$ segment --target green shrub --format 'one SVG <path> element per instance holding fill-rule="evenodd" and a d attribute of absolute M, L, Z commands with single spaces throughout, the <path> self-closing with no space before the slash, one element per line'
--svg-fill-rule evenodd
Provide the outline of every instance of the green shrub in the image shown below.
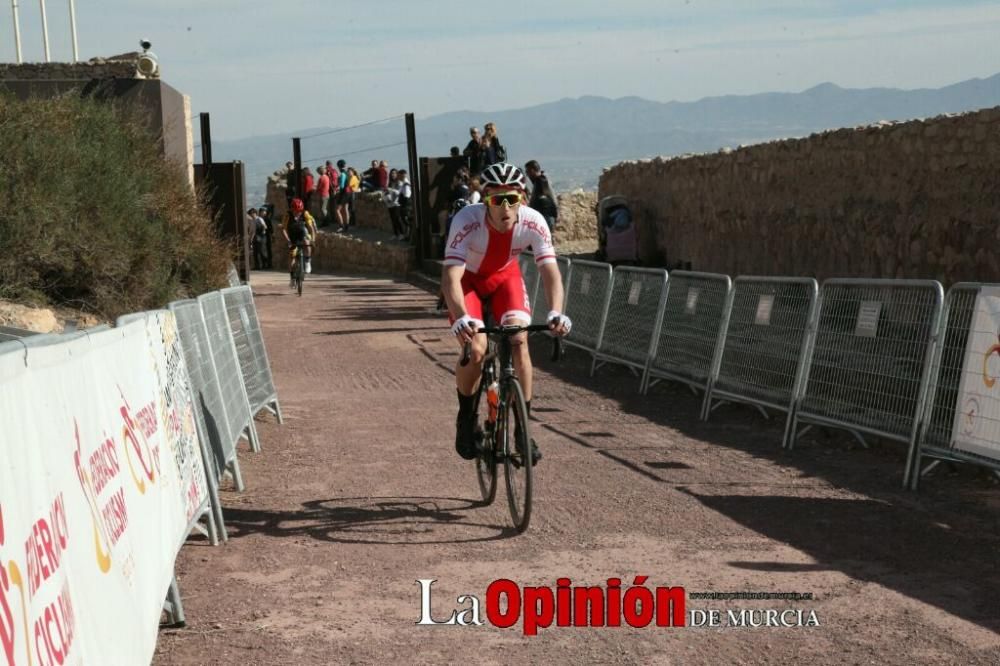
<path fill-rule="evenodd" d="M 22 101 L 0 95 L 0 298 L 78 308 L 110 319 L 124 313 L 163 307 L 168 301 L 224 286 L 231 254 L 228 246 L 215 237 L 211 215 L 190 189 L 182 166 L 164 161 L 153 138 L 140 121 L 113 104 L 70 96 Z"/>

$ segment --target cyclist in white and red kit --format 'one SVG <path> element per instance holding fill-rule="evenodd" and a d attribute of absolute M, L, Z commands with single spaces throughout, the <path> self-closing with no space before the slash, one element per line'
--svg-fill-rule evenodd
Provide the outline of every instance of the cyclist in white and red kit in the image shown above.
<path fill-rule="evenodd" d="M 525 205 L 525 176 L 518 167 L 503 162 L 487 166 L 480 177 L 484 188 L 483 203 L 466 206 L 458 212 L 452 221 L 446 246 L 442 280 L 442 290 L 448 306 L 452 331 L 461 346 L 471 342 L 471 359 L 467 365 L 456 364 L 456 378 L 459 406 L 456 428 L 456 451 L 467 460 L 476 456 L 476 424 L 473 409 L 487 343 L 486 337 L 474 333 L 483 326 L 483 302 L 489 298 L 493 320 L 500 325 L 529 325 L 531 320 L 531 308 L 518 261 L 519 254 L 530 248 L 533 252 L 550 310 L 547 318 L 552 335 L 565 336 L 570 332 L 571 322 L 561 311 L 563 306 L 563 287 L 548 226 L 541 214 Z M 523 388 L 529 414 L 532 394 L 532 368 L 526 333 L 521 332 L 512 339 L 514 365 Z M 537 462 L 542 456 L 532 441 L 533 461 Z"/>

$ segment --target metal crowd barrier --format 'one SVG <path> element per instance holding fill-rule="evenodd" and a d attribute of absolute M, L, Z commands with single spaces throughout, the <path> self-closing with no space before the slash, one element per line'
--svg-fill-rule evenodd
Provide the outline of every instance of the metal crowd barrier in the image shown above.
<path fill-rule="evenodd" d="M 0 326 L 0 342 L 23 339 L 24 338 L 39 335 L 39 333 L 29 330 L 6 326 Z"/>
<path fill-rule="evenodd" d="M 207 499 L 195 514 L 187 528 L 187 533 L 194 529 L 208 538 L 213 547 L 228 539 L 223 519 L 221 503 L 219 499 L 217 482 L 210 473 L 213 456 L 209 449 L 202 425 L 199 421 L 200 407 L 194 403 L 193 409 L 200 452 L 209 492 Z M 189 357 L 184 348 L 183 340 L 180 340 L 180 324 L 174 313 L 177 326 L 179 343 L 175 351 L 184 357 L 189 383 L 188 391 L 195 400 L 197 390 L 192 380 L 192 374 Z M 150 311 L 122 315 L 116 321 L 115 328 L 121 328 L 140 321 L 146 324 L 148 317 L 162 311 Z M 76 337 L 110 329 L 107 325 L 72 335 Z M 199 523 L 203 517 L 206 521 L 206 527 Z"/>
<path fill-rule="evenodd" d="M 228 283 L 230 287 L 237 287 L 242 285 L 242 281 L 240 279 L 239 274 L 234 264 L 230 263 L 227 273 L 227 277 Z"/>
<path fill-rule="evenodd" d="M 245 488 L 240 469 L 236 446 L 240 433 L 230 432 L 230 420 L 225 410 L 225 405 L 205 324 L 199 304 L 194 299 L 171 302 L 168 307 L 175 315 L 182 348 L 191 381 L 193 393 L 197 402 L 195 412 L 199 433 L 211 454 L 206 465 L 206 475 L 216 508 L 221 540 L 227 539 L 222 507 L 218 494 L 218 484 L 227 470 L 231 475 L 237 490 L 242 492 Z"/>
<path fill-rule="evenodd" d="M 235 346 L 252 414 L 255 415 L 264 408 L 276 416 L 279 423 L 283 423 L 283 419 L 255 306 L 250 286 L 223 288 L 222 293 Z"/>
<path fill-rule="evenodd" d="M 534 304 L 534 297 L 540 281 L 540 277 L 534 259 L 534 254 L 529 252 L 523 252 L 518 256 L 519 265 L 525 288 L 525 293 Z"/>
<path fill-rule="evenodd" d="M 811 356 L 805 371 L 804 389 L 799 405 L 793 413 L 787 447 L 792 448 L 799 435 L 798 422 L 847 429 L 867 447 L 863 434 L 869 434 L 903 442 L 914 447 L 926 398 L 932 357 L 938 333 L 944 293 L 937 281 L 896 280 L 830 279 L 824 282 L 820 293 L 818 321 Z"/>
<path fill-rule="evenodd" d="M 613 283 L 613 270 L 610 264 L 579 260 L 573 262 L 565 292 L 567 301 L 565 312 L 573 323 L 572 334 L 565 339 L 564 344 L 586 350 L 594 355 L 600 345 L 604 330 Z M 595 357 L 591 370 L 592 375 L 596 362 Z"/>
<path fill-rule="evenodd" d="M 767 409 L 785 412 L 787 416 L 782 445 L 786 444 L 792 413 L 801 390 L 802 379 L 815 325 L 818 291 L 817 281 L 812 278 L 796 278 L 740 276 L 734 282 L 730 311 L 717 371 L 711 381 L 704 414 L 706 420 L 716 408 L 727 402 L 738 402 L 755 406 L 767 417 Z"/>
<path fill-rule="evenodd" d="M 969 405 L 958 406 L 969 341 L 973 333 L 986 333 L 995 341 L 996 329 L 976 330 L 975 315 L 977 297 L 982 287 L 1000 287 L 978 283 L 957 283 L 949 289 L 946 297 L 937 347 L 932 365 L 929 394 L 923 428 L 915 450 L 911 452 L 908 467 L 910 489 L 917 490 L 921 476 L 932 469 L 943 460 L 977 464 L 1000 472 L 1000 459 L 956 448 L 953 436 L 956 413 L 960 408 L 965 416 L 958 426 L 970 425 L 976 417 L 995 420 L 994 416 L 971 400 Z M 936 459 L 926 469 L 921 470 L 924 457 Z M 983 362 L 988 363 L 988 356 Z"/>
<path fill-rule="evenodd" d="M 197 300 L 202 312 L 208 335 L 208 340 L 225 406 L 230 432 L 247 438 L 253 451 L 260 451 L 260 445 L 246 391 L 246 384 L 243 378 L 221 291 L 200 295 Z"/>
<path fill-rule="evenodd" d="M 659 333 L 655 338 L 650 358 L 643 377 L 642 392 L 646 393 L 651 385 L 662 379 L 678 381 L 705 392 L 706 404 L 710 383 L 729 314 L 731 281 L 728 275 L 682 271 L 674 271 L 670 273 Z"/>
<path fill-rule="evenodd" d="M 608 307 L 604 331 L 598 347 L 592 372 L 605 363 L 612 362 L 623 364 L 633 370 L 645 371 L 652 353 L 654 345 L 659 336 L 667 289 L 668 276 L 666 270 L 625 266 L 614 269 L 612 294 Z"/>
<path fill-rule="evenodd" d="M 548 312 L 551 308 L 551 304 L 545 298 L 543 282 L 539 276 L 536 289 L 531 299 L 532 307 L 532 324 L 541 324 L 546 323 L 546 317 Z M 564 295 L 563 312 L 566 312 L 566 306 L 567 294 L 565 290 L 568 283 L 571 267 L 571 260 L 565 257 L 559 256 L 556 260 L 564 289 Z"/>

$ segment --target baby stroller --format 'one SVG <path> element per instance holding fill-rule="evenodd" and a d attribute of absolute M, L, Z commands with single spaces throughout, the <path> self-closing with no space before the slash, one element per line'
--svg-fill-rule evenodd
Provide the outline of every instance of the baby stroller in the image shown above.
<path fill-rule="evenodd" d="M 598 217 L 598 238 L 599 246 L 594 259 L 615 265 L 622 264 L 638 265 L 639 261 L 638 254 L 638 236 L 636 227 L 626 198 L 620 195 L 612 195 L 602 198 L 598 203 L 597 211 Z"/>

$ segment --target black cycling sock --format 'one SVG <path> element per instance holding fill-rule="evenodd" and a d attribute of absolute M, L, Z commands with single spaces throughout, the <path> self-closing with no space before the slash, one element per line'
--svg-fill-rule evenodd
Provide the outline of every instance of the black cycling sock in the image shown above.
<path fill-rule="evenodd" d="M 475 405 L 475 395 L 469 396 L 465 396 L 459 390 L 457 392 L 459 403 L 459 416 L 467 416 L 472 413 Z"/>
<path fill-rule="evenodd" d="M 530 419 L 531 413 L 531 400 L 526 400 L 528 401 L 525 401 L 527 417 L 529 417 Z"/>

